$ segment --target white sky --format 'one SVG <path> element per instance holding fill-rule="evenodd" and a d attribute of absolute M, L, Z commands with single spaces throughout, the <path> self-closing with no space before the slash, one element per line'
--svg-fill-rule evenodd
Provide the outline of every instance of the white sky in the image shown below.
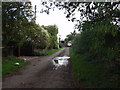
<path fill-rule="evenodd" d="M 65 39 L 66 35 L 71 34 L 69 33 L 74 31 L 74 23 L 71 22 L 67 20 L 67 18 L 65 16 L 64 11 L 56 9 L 53 11 L 51 10 L 50 14 L 48 15 L 45 13 L 39 13 L 41 8 L 40 4 L 40 0 L 31 0 L 31 1 L 34 7 L 34 5 L 37 5 L 37 12 L 38 10 L 37 14 L 36 23 L 40 25 L 46 25 L 44 26 L 50 25 L 54 25 L 55 23 L 58 27 L 59 31 L 58 35 L 61 35 L 61 39 Z"/>

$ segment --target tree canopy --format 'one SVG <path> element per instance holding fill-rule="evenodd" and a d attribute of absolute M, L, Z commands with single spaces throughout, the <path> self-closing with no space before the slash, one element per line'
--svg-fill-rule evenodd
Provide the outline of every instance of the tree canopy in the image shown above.
<path fill-rule="evenodd" d="M 69 21 L 76 22 L 75 28 L 79 30 L 80 32 L 80 34 L 76 35 L 76 39 L 74 40 L 73 47 L 75 52 L 84 54 L 87 58 L 88 59 L 94 60 L 101 59 L 101 61 L 104 60 L 113 60 L 118 57 L 117 56 L 120 49 L 120 39 L 119 41 L 120 33 L 120 2 L 51 2 L 47 3 L 43 2 L 43 4 L 46 8 L 46 9 L 49 13 L 49 10 L 54 8 L 56 7 L 63 10 L 66 15 L 66 19 L 67 17 Z M 67 35 L 68 39 L 71 38 L 72 35 Z M 79 17 L 75 15 L 79 13 Z"/>
<path fill-rule="evenodd" d="M 31 2 L 3 2 L 2 5 L 2 33 L 3 53 L 4 55 L 8 53 L 9 56 L 9 50 L 13 55 L 15 52 L 16 56 L 18 56 L 22 53 L 19 52 L 24 52 L 24 50 L 29 50 L 25 53 L 29 53 L 33 54 L 35 48 L 40 49 L 45 49 L 45 50 L 49 49 L 58 48 L 57 38 L 58 28 L 56 25 L 44 26 L 44 27 L 39 25 L 35 23 L 36 18 L 35 11 L 32 10 L 32 7 Z M 30 53 L 29 51 L 30 49 L 31 51 Z M 24 49 L 27 48 L 29 49 Z"/>

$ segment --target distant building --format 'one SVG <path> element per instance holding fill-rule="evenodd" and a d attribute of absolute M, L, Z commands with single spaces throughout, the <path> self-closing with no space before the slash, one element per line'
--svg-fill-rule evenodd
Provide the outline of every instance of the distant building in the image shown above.
<path fill-rule="evenodd" d="M 71 47 L 72 43 L 70 40 L 67 44 L 68 47 Z"/>

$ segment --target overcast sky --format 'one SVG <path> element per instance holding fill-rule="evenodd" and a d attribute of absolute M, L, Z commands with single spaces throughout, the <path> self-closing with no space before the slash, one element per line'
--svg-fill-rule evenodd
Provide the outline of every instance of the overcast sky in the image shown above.
<path fill-rule="evenodd" d="M 40 25 L 45 25 L 45 26 L 49 25 L 53 25 L 56 24 L 58 26 L 59 30 L 58 37 L 60 34 L 62 39 L 63 39 L 67 36 L 65 35 L 71 34 L 69 33 L 74 31 L 74 23 L 71 22 L 67 20 L 67 18 L 65 16 L 64 11 L 60 10 L 59 10 L 56 8 L 53 12 L 52 9 L 49 15 L 48 15 L 45 13 L 39 13 L 40 9 L 41 9 L 40 0 L 31 0 L 33 6 L 37 5 L 37 12 L 38 10 L 37 14 L 36 23 Z"/>

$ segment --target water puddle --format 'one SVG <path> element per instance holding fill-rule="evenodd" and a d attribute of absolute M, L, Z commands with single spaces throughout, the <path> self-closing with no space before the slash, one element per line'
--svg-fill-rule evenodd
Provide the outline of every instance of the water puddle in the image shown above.
<path fill-rule="evenodd" d="M 56 57 L 52 60 L 53 64 L 55 67 L 54 69 L 57 69 L 62 66 L 67 66 L 68 62 L 68 59 L 71 57 L 65 56 L 61 57 Z"/>

